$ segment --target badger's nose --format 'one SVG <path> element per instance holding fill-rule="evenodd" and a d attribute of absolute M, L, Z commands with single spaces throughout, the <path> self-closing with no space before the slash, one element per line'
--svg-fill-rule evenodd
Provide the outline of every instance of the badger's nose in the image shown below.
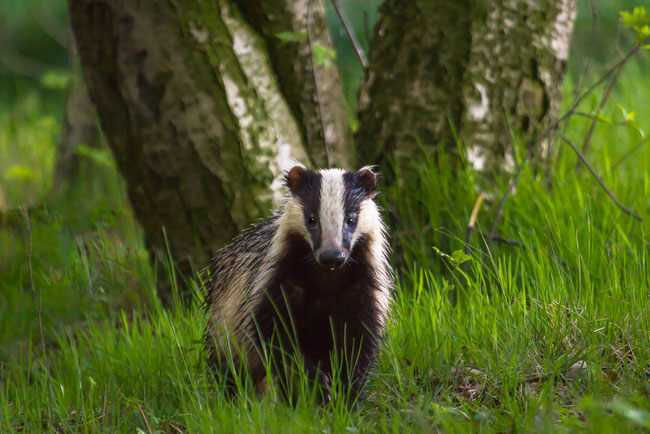
<path fill-rule="evenodd" d="M 345 262 L 345 253 L 340 251 L 332 250 L 327 250 L 320 253 L 319 258 L 319 263 L 323 266 L 332 269 L 339 267 Z"/>

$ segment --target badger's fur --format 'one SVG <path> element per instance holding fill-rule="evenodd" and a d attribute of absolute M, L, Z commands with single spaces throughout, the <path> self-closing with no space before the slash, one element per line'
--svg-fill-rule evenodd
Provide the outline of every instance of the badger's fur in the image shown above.
<path fill-rule="evenodd" d="M 228 246 L 222 249 L 205 273 L 208 290 L 206 305 L 208 320 L 206 343 L 209 366 L 227 376 L 233 367 L 245 367 L 258 385 L 267 372 L 263 363 L 263 347 L 272 349 L 276 366 L 282 363 L 281 351 L 288 352 L 298 349 L 310 378 L 326 384 L 337 371 L 341 382 L 353 402 L 362 392 L 368 370 L 372 366 L 384 331 L 393 281 L 388 258 L 389 252 L 384 225 L 374 198 L 376 194 L 376 175 L 367 167 L 354 172 L 334 169 L 315 171 L 297 165 L 286 174 L 285 183 L 289 192 L 280 211 L 243 232 Z M 338 360 L 346 360 L 349 365 L 337 370 L 331 363 L 332 352 L 337 353 Z M 275 373 L 281 377 L 281 366 Z"/>

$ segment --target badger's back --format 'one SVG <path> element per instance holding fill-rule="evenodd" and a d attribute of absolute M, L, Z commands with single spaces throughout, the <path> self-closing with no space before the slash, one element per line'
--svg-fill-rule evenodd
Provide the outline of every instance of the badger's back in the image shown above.
<path fill-rule="evenodd" d="M 208 321 L 208 329 L 206 335 L 206 346 L 208 350 L 209 363 L 213 366 L 224 364 L 231 356 L 237 361 L 243 348 L 232 346 L 227 340 L 234 339 L 239 341 L 246 319 L 245 304 L 257 290 L 255 283 L 263 269 L 266 257 L 271 249 L 273 238 L 277 230 L 277 222 L 280 216 L 276 215 L 260 222 L 245 230 L 228 245 L 221 249 L 204 272 L 204 283 L 207 289 L 205 305 Z"/>

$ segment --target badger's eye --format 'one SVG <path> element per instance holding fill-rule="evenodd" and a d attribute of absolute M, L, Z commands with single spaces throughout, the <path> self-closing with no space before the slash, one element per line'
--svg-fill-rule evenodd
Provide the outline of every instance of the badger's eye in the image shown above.
<path fill-rule="evenodd" d="M 309 226 L 316 226 L 317 222 L 315 217 L 312 214 L 310 217 L 309 215 L 307 222 Z"/>
<path fill-rule="evenodd" d="M 351 226 L 355 224 L 356 222 L 356 216 L 351 215 L 346 218 L 346 223 Z"/>

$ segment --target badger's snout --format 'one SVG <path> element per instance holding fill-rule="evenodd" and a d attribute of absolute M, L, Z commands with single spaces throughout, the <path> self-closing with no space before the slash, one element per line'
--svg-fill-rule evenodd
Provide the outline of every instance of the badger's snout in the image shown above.
<path fill-rule="evenodd" d="M 327 250 L 322 252 L 318 256 L 318 260 L 319 264 L 332 270 L 343 265 L 347 256 L 344 252 L 336 250 Z"/>

